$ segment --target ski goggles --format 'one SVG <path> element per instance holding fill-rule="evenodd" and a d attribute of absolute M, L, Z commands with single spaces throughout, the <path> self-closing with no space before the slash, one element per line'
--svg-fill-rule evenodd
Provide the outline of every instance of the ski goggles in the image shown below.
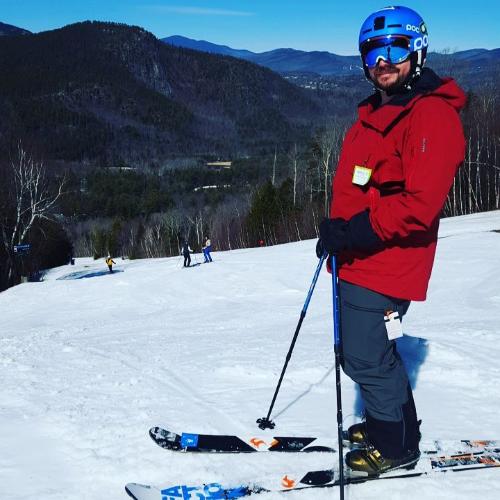
<path fill-rule="evenodd" d="M 380 60 L 382 60 L 392 64 L 397 64 L 406 61 L 411 54 L 410 45 L 410 41 L 407 37 L 384 36 L 384 37 L 373 39 L 363 44 L 361 48 L 361 54 L 364 64 L 370 68 L 375 67 Z"/>

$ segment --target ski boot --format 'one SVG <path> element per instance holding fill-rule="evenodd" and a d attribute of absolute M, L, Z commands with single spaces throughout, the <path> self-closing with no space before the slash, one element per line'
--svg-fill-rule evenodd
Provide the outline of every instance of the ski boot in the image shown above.
<path fill-rule="evenodd" d="M 343 441 L 343 445 L 349 447 L 365 447 L 369 444 L 367 432 L 367 427 L 366 422 L 362 422 L 351 425 L 344 433 Z"/>
<path fill-rule="evenodd" d="M 370 444 L 368 437 L 367 425 L 366 420 L 352 425 L 344 432 L 343 441 L 343 445 L 347 447 L 354 448 L 364 448 L 369 446 Z M 420 430 L 418 430 L 417 438 L 419 442 L 421 438 Z M 421 421 L 419 419 L 418 424 L 420 428 Z"/>
<path fill-rule="evenodd" d="M 346 454 L 345 461 L 350 470 L 351 475 L 362 476 L 377 476 L 395 469 L 403 468 L 410 469 L 414 468 L 420 457 L 419 442 L 421 438 L 420 429 L 421 421 L 417 420 L 416 412 L 411 392 L 409 392 L 409 400 L 401 406 L 403 420 L 399 421 L 387 421 L 374 418 L 366 411 L 366 419 L 364 423 L 354 425 L 347 431 L 351 442 L 355 442 L 358 446 Z M 364 447 L 359 446 L 363 442 Z"/>
<path fill-rule="evenodd" d="M 343 445 L 352 448 L 363 448 L 368 447 L 371 443 L 369 437 L 369 430 L 374 434 L 376 439 L 377 435 L 381 429 L 376 419 L 371 418 L 367 411 L 364 421 L 351 425 L 343 435 Z M 411 388 L 409 383 L 407 388 L 408 396 L 408 400 L 401 408 L 406 428 L 410 430 L 406 438 L 408 442 L 407 444 L 409 448 L 417 449 L 421 438 L 420 428 L 421 422 L 417 417 L 415 405 Z"/>
<path fill-rule="evenodd" d="M 349 467 L 351 476 L 362 476 L 373 477 L 397 469 L 403 468 L 410 470 L 415 467 L 420 457 L 420 453 L 419 449 L 408 451 L 402 456 L 397 458 L 389 458 L 383 457 L 381 453 L 371 445 L 365 448 L 359 448 L 348 452 L 345 458 L 345 464 Z"/>

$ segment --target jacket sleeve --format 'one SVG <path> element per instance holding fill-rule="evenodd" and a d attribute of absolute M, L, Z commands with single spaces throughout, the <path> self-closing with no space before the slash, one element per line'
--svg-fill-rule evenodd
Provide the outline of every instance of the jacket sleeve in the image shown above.
<path fill-rule="evenodd" d="M 373 190 L 371 199 L 370 222 L 374 230 L 381 239 L 387 242 L 395 238 L 400 239 L 419 233 L 428 231 L 438 220 L 457 170 L 464 159 L 465 143 L 461 120 L 455 109 L 443 99 L 436 97 L 429 97 L 417 102 L 411 113 L 409 128 L 403 147 L 402 158 L 405 181 L 404 190 L 397 194 L 381 197 L 378 191 Z"/>

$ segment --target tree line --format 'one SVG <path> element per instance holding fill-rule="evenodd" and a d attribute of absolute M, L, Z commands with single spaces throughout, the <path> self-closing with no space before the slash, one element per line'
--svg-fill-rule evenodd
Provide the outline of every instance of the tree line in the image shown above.
<path fill-rule="evenodd" d="M 334 119 L 316 130 L 309 143 L 276 144 L 273 153 L 234 161 L 231 169 L 211 170 L 204 164 L 183 165 L 173 169 L 132 170 L 128 167 L 76 170 L 63 172 L 59 169 L 46 169 L 42 161 L 34 158 L 23 144 L 18 142 L 13 149 L 10 161 L 0 163 L 1 218 L 0 285 L 2 289 L 19 282 L 21 275 L 35 274 L 42 269 L 67 262 L 73 256 L 91 256 L 99 258 L 109 254 L 131 258 L 158 257 L 178 255 L 183 241 L 187 240 L 197 252 L 205 239 L 209 235 L 216 250 L 227 250 L 263 245 L 272 245 L 317 237 L 320 219 L 328 214 L 332 181 L 343 138 L 351 120 Z M 500 132 L 498 91 L 491 88 L 468 96 L 468 103 L 462 115 L 467 144 L 465 162 L 456 175 L 443 211 L 444 217 L 500 209 L 500 168 L 498 154 Z M 15 255 L 13 247 L 24 242 L 32 245 L 29 257 Z"/>

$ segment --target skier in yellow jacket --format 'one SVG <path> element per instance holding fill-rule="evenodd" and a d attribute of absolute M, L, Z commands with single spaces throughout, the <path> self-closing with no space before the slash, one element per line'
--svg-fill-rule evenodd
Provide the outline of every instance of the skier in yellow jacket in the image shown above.
<path fill-rule="evenodd" d="M 112 270 L 113 263 L 114 264 L 116 264 L 113 260 L 109 254 L 106 259 L 106 263 L 108 267 L 110 273 L 114 272 Z"/>

